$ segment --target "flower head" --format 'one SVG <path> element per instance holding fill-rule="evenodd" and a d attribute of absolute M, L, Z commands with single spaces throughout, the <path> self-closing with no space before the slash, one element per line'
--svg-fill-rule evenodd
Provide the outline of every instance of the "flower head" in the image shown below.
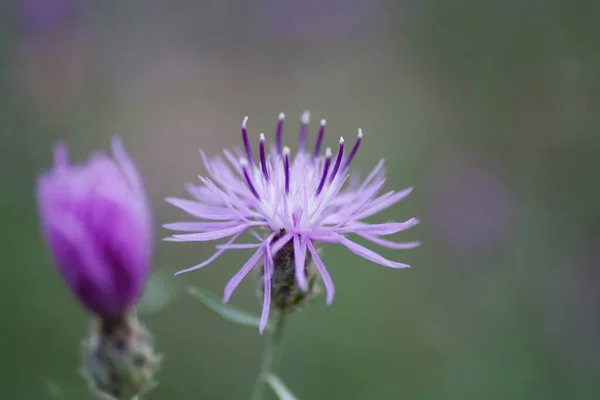
<path fill-rule="evenodd" d="M 321 149 L 326 123 L 322 119 L 314 148 L 307 151 L 306 144 L 309 122 L 309 112 L 304 112 L 301 121 L 298 151 L 295 155 L 281 142 L 284 114 L 280 114 L 276 130 L 275 145 L 267 152 L 265 135 L 260 133 L 258 158 L 253 156 L 246 127 L 247 116 L 242 125 L 243 150 L 223 151 L 228 163 L 220 156 L 209 160 L 201 149 L 201 154 L 209 177 L 200 177 L 202 186 L 189 185 L 187 189 L 196 201 L 172 198 L 165 199 L 203 222 L 181 222 L 164 225 L 168 229 L 195 233 L 176 234 L 166 240 L 182 242 L 191 241 L 209 241 L 230 238 L 225 244 L 217 245 L 218 251 L 205 262 L 180 272 L 188 272 L 209 264 L 227 250 L 256 248 L 255 252 L 226 285 L 223 302 L 227 302 L 243 278 L 262 260 L 264 271 L 262 275 L 264 288 L 271 288 L 276 256 L 288 243 L 292 243 L 296 283 L 301 290 L 307 291 L 309 284 L 306 274 L 306 258 L 313 261 L 326 289 L 326 302 L 330 305 L 334 296 L 334 284 L 316 248 L 316 243 L 323 242 L 341 244 L 354 253 L 368 260 L 392 268 L 404 268 L 408 265 L 389 260 L 348 238 L 348 234 L 354 234 L 381 246 L 397 249 L 415 248 L 419 243 L 396 243 L 380 237 L 406 230 L 419 222 L 414 218 L 401 222 L 366 224 L 363 220 L 397 203 L 411 192 L 412 188 L 397 192 L 392 191 L 379 195 L 385 181 L 382 159 L 362 183 L 346 184 L 349 176 L 349 167 L 359 148 L 363 135 L 359 128 L 357 140 L 349 150 L 341 137 L 335 156 L 329 147 L 322 154 Z M 260 326 L 261 332 L 266 325 L 271 304 L 271 290 L 264 290 L 263 307 Z M 233 243 L 243 232 L 250 232 L 259 243 Z"/>
<path fill-rule="evenodd" d="M 103 318 L 118 318 L 137 302 L 142 293 L 150 269 L 152 231 L 150 212 L 140 178 L 120 139 L 114 137 L 112 144 L 114 160 L 100 152 L 96 153 L 84 165 L 69 165 L 67 147 L 63 144 L 57 144 L 54 150 L 54 168 L 40 176 L 37 183 L 37 198 L 42 230 L 54 260 L 62 276 L 79 302 L 91 312 Z"/>

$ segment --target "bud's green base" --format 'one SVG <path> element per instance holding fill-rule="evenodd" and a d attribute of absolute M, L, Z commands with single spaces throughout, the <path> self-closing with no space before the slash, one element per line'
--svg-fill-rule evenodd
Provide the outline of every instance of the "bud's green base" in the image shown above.
<path fill-rule="evenodd" d="M 161 357 L 154 352 L 148 331 L 134 318 L 125 317 L 117 321 L 102 321 L 96 325 L 92 332 L 91 337 L 83 342 L 83 361 L 82 372 L 92 389 L 100 395 L 108 399 L 129 400 L 151 389 L 156 385 L 155 377 L 160 364 Z"/>

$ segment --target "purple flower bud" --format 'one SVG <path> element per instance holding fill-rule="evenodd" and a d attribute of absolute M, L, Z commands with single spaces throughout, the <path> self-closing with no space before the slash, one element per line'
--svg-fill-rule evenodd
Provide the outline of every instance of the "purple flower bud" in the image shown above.
<path fill-rule="evenodd" d="M 112 138 L 113 159 L 101 152 L 94 153 L 84 165 L 69 165 L 67 146 L 61 143 L 54 147 L 54 168 L 40 176 L 37 183 L 37 197 L 42 230 L 54 260 L 63 278 L 81 304 L 90 311 L 104 318 L 116 318 L 124 314 L 139 301 L 149 274 L 153 236 L 150 211 L 142 184 L 142 180 L 119 138 Z"/>

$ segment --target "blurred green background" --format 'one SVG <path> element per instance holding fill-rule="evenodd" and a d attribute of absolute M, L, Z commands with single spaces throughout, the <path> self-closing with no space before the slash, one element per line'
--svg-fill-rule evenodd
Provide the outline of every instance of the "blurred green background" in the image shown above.
<path fill-rule="evenodd" d="M 160 386 L 143 399 L 247 399 L 258 368 L 263 341 L 256 331 L 229 325 L 209 312 L 182 291 L 191 284 L 219 293 L 248 254 L 235 251 L 200 271 L 176 277 L 172 273 L 200 262 L 213 253 L 210 245 L 162 242 L 162 224 L 187 218 L 162 200 L 168 196 L 185 196 L 184 184 L 204 173 L 197 147 L 211 153 L 240 144 L 239 124 L 249 114 L 249 132 L 273 134 L 278 112 L 287 113 L 287 141 L 295 140 L 301 111 L 312 110 L 314 135 L 318 118 L 328 118 L 326 144 L 334 146 L 341 135 L 351 140 L 360 125 L 366 134 L 355 166 L 364 174 L 385 157 L 389 175 L 386 190 L 415 186 L 413 195 L 376 218 L 380 221 L 418 216 L 423 223 L 394 239 L 423 241 L 422 247 L 409 251 L 381 250 L 384 256 L 413 265 L 410 270 L 392 270 L 366 262 L 335 246 L 324 246 L 324 260 L 336 282 L 337 296 L 329 308 L 321 296 L 311 309 L 293 316 L 287 330 L 281 376 L 300 399 L 600 399 L 600 207 L 600 110 L 600 3 L 589 1 L 456 1 L 294 0 L 130 1 L 25 0 L 0 2 L 0 204 L 4 274 L 0 296 L 3 314 L 0 324 L 0 387 L 3 399 L 93 399 L 77 374 L 80 341 L 88 332 L 88 318 L 73 300 L 53 268 L 39 232 L 33 191 L 36 175 L 51 165 L 51 146 L 56 139 L 67 139 L 75 160 L 82 161 L 96 148 L 106 148 L 113 133 L 122 135 L 146 181 L 157 223 L 155 270 L 140 314 L 165 357 Z M 256 284 L 249 278 L 232 298 L 234 304 L 259 312 Z"/>

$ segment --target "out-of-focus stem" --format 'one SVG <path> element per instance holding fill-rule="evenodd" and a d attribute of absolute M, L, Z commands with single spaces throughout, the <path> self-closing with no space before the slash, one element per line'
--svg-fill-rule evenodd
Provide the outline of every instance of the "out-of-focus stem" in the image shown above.
<path fill-rule="evenodd" d="M 276 374 L 280 357 L 281 357 L 281 343 L 283 335 L 285 316 L 285 312 L 279 310 L 276 314 L 276 319 L 274 328 L 271 332 L 267 331 L 266 345 L 263 354 L 262 362 L 257 380 L 256 381 L 252 396 L 252 400 L 264 400 L 264 396 L 266 384 L 266 378 L 268 374 Z"/>

